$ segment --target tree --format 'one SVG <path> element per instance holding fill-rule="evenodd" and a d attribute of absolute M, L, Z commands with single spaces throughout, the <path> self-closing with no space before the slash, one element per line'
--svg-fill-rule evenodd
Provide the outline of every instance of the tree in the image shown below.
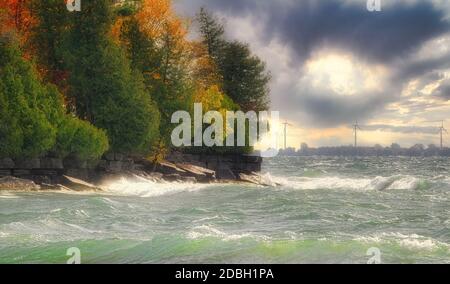
<path fill-rule="evenodd" d="M 209 55 L 214 61 L 218 69 L 218 72 L 222 81 L 221 85 L 224 92 L 232 99 L 241 106 L 242 110 L 247 111 L 251 110 L 256 111 L 266 110 L 269 106 L 269 89 L 270 75 L 266 70 L 265 64 L 256 56 L 252 54 L 248 45 L 237 41 L 227 41 L 224 37 L 224 27 L 209 12 L 202 8 L 197 17 L 200 33 L 202 37 L 202 41 L 207 48 Z"/>
<path fill-rule="evenodd" d="M 41 72 L 48 81 L 58 86 L 59 90 L 66 94 L 68 87 L 68 79 L 69 75 L 67 71 L 67 63 L 65 60 L 65 54 L 68 48 L 67 43 L 67 39 L 71 30 L 71 25 L 73 14 L 68 12 L 65 5 L 62 4 L 60 0 L 42 0 L 33 2 L 32 12 L 36 20 L 36 22 L 32 30 L 30 42 L 36 52 L 34 53 L 40 68 Z"/>
<path fill-rule="evenodd" d="M 77 115 L 90 121 L 96 126 L 105 130 L 108 135 L 112 151 L 130 154 L 140 154 L 148 152 L 152 143 L 158 137 L 159 117 L 159 112 L 144 84 L 142 75 L 132 69 L 125 53 L 114 43 L 110 34 L 113 18 L 111 3 L 107 0 L 84 1 L 82 11 L 74 13 L 66 45 L 67 49 L 63 57 L 67 65 L 67 69 L 70 74 L 68 95 L 74 101 Z"/>
<path fill-rule="evenodd" d="M 248 45 L 236 41 L 226 44 L 223 53 L 223 58 L 220 59 L 219 66 L 220 71 L 223 78 L 223 91 L 229 96 L 245 111 L 251 110 L 256 111 L 266 110 L 269 106 L 269 89 L 268 85 L 270 81 L 270 74 L 267 73 L 265 65 L 257 56 L 252 55 Z"/>
<path fill-rule="evenodd" d="M 203 39 L 202 42 L 207 48 L 209 54 L 216 62 L 220 59 L 223 48 L 225 44 L 224 35 L 225 31 L 223 25 L 218 22 L 220 21 L 206 10 L 203 6 L 197 16 L 197 21 L 199 24 L 199 29 Z"/>
<path fill-rule="evenodd" d="M 32 0 L 0 0 L 0 20 L 1 24 L 0 29 L 0 34 L 14 31 L 21 35 L 21 40 L 26 40 L 34 21 L 31 11 L 30 7 Z"/>
<path fill-rule="evenodd" d="M 54 86 L 43 83 L 35 68 L 31 63 L 24 59 L 18 45 L 14 40 L 2 37 L 0 41 L 0 116 L 2 122 L 0 129 L 0 157 L 29 158 L 38 157 L 50 153 L 63 157 L 70 154 L 82 158 L 97 158 L 107 150 L 108 144 L 106 136 L 104 132 L 95 128 L 88 123 L 69 116 L 66 113 L 61 95 Z M 63 126 L 68 119 L 72 121 L 71 127 L 72 135 L 68 135 Z"/>
<path fill-rule="evenodd" d="M 192 102 L 192 97 L 194 89 L 189 70 L 191 47 L 186 39 L 187 31 L 183 22 L 175 13 L 170 0 L 143 0 L 136 14 L 120 21 L 121 28 L 120 39 L 125 48 L 132 63 L 132 67 L 140 72 L 144 78 L 146 88 L 156 102 L 161 114 L 160 133 L 163 134 L 157 148 L 163 148 L 159 145 L 169 144 L 170 133 L 174 126 L 170 123 L 172 113 L 179 110 L 188 110 Z"/>

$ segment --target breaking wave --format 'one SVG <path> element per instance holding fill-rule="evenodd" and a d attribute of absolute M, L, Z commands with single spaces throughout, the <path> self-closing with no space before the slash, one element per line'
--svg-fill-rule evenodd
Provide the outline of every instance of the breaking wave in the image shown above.
<path fill-rule="evenodd" d="M 284 178 L 272 178 L 274 182 L 280 184 L 285 187 L 301 190 L 332 189 L 352 190 L 363 191 L 369 191 L 376 190 L 380 191 L 389 190 L 420 190 L 429 188 L 430 182 L 426 180 L 411 176 L 393 176 L 389 177 L 361 178 L 329 177 L 312 178 L 308 177 Z"/>
<path fill-rule="evenodd" d="M 179 182 L 172 182 L 154 181 L 140 177 L 135 179 L 130 179 L 122 178 L 116 181 L 108 183 L 102 186 L 106 191 L 108 193 L 119 195 L 130 196 L 151 197 L 155 197 L 165 195 L 178 193 L 183 192 L 191 192 L 203 189 L 210 185 L 204 184 L 195 183 Z"/>

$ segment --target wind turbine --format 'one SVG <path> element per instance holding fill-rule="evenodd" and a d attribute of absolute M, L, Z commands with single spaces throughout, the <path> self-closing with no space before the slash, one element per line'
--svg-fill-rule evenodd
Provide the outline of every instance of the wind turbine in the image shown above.
<path fill-rule="evenodd" d="M 437 121 L 426 121 L 422 123 L 441 123 L 441 126 L 438 128 L 440 136 L 440 150 L 443 150 L 444 146 L 443 140 L 444 132 L 447 133 L 449 133 L 448 132 L 444 125 L 444 120 L 441 120 Z"/>
<path fill-rule="evenodd" d="M 357 148 L 358 142 L 358 130 L 362 130 L 359 125 L 357 119 L 356 122 L 353 126 L 354 138 L 354 147 Z"/>
<path fill-rule="evenodd" d="M 287 147 L 287 126 L 292 126 L 292 124 L 289 124 L 287 121 L 283 123 L 284 127 L 284 148 L 286 151 Z"/>
<path fill-rule="evenodd" d="M 440 136 L 440 149 L 443 150 L 443 138 L 444 132 L 447 133 L 448 133 L 447 129 L 444 126 L 444 122 L 442 119 L 441 123 L 441 127 L 439 128 Z"/>

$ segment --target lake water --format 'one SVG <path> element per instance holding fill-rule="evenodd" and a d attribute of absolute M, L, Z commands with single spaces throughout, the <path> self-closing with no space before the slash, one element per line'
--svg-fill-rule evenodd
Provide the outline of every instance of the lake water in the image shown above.
<path fill-rule="evenodd" d="M 144 180 L 120 180 L 108 184 L 106 193 L 0 193 L 0 263 L 64 263 L 70 258 L 66 254 L 69 248 L 76 247 L 81 251 L 81 263 L 366 263 L 374 257 L 383 263 L 450 263 L 450 160 L 443 158 L 325 158 L 279 157 L 264 161 L 264 177 L 282 185 L 274 187 L 261 187 L 249 185 L 211 185 L 171 183 L 162 184 Z M 374 255 L 367 255 L 369 249 Z"/>

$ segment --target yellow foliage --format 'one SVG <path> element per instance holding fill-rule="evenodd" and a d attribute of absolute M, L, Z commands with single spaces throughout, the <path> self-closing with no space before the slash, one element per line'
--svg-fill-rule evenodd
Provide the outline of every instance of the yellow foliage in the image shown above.
<path fill-rule="evenodd" d="M 136 16 L 142 31 L 150 37 L 154 39 L 163 39 L 168 33 L 173 38 L 177 39 L 180 43 L 184 42 L 187 34 L 187 30 L 181 19 L 176 15 L 172 6 L 172 0 L 143 0 L 140 8 Z"/>
<path fill-rule="evenodd" d="M 208 88 L 208 86 L 215 85 L 219 85 L 221 81 L 221 78 L 217 70 L 217 67 L 214 61 L 210 56 L 205 45 L 200 42 L 192 42 L 191 45 L 192 57 L 193 55 L 192 64 L 192 74 L 196 82 L 204 88 Z"/>

